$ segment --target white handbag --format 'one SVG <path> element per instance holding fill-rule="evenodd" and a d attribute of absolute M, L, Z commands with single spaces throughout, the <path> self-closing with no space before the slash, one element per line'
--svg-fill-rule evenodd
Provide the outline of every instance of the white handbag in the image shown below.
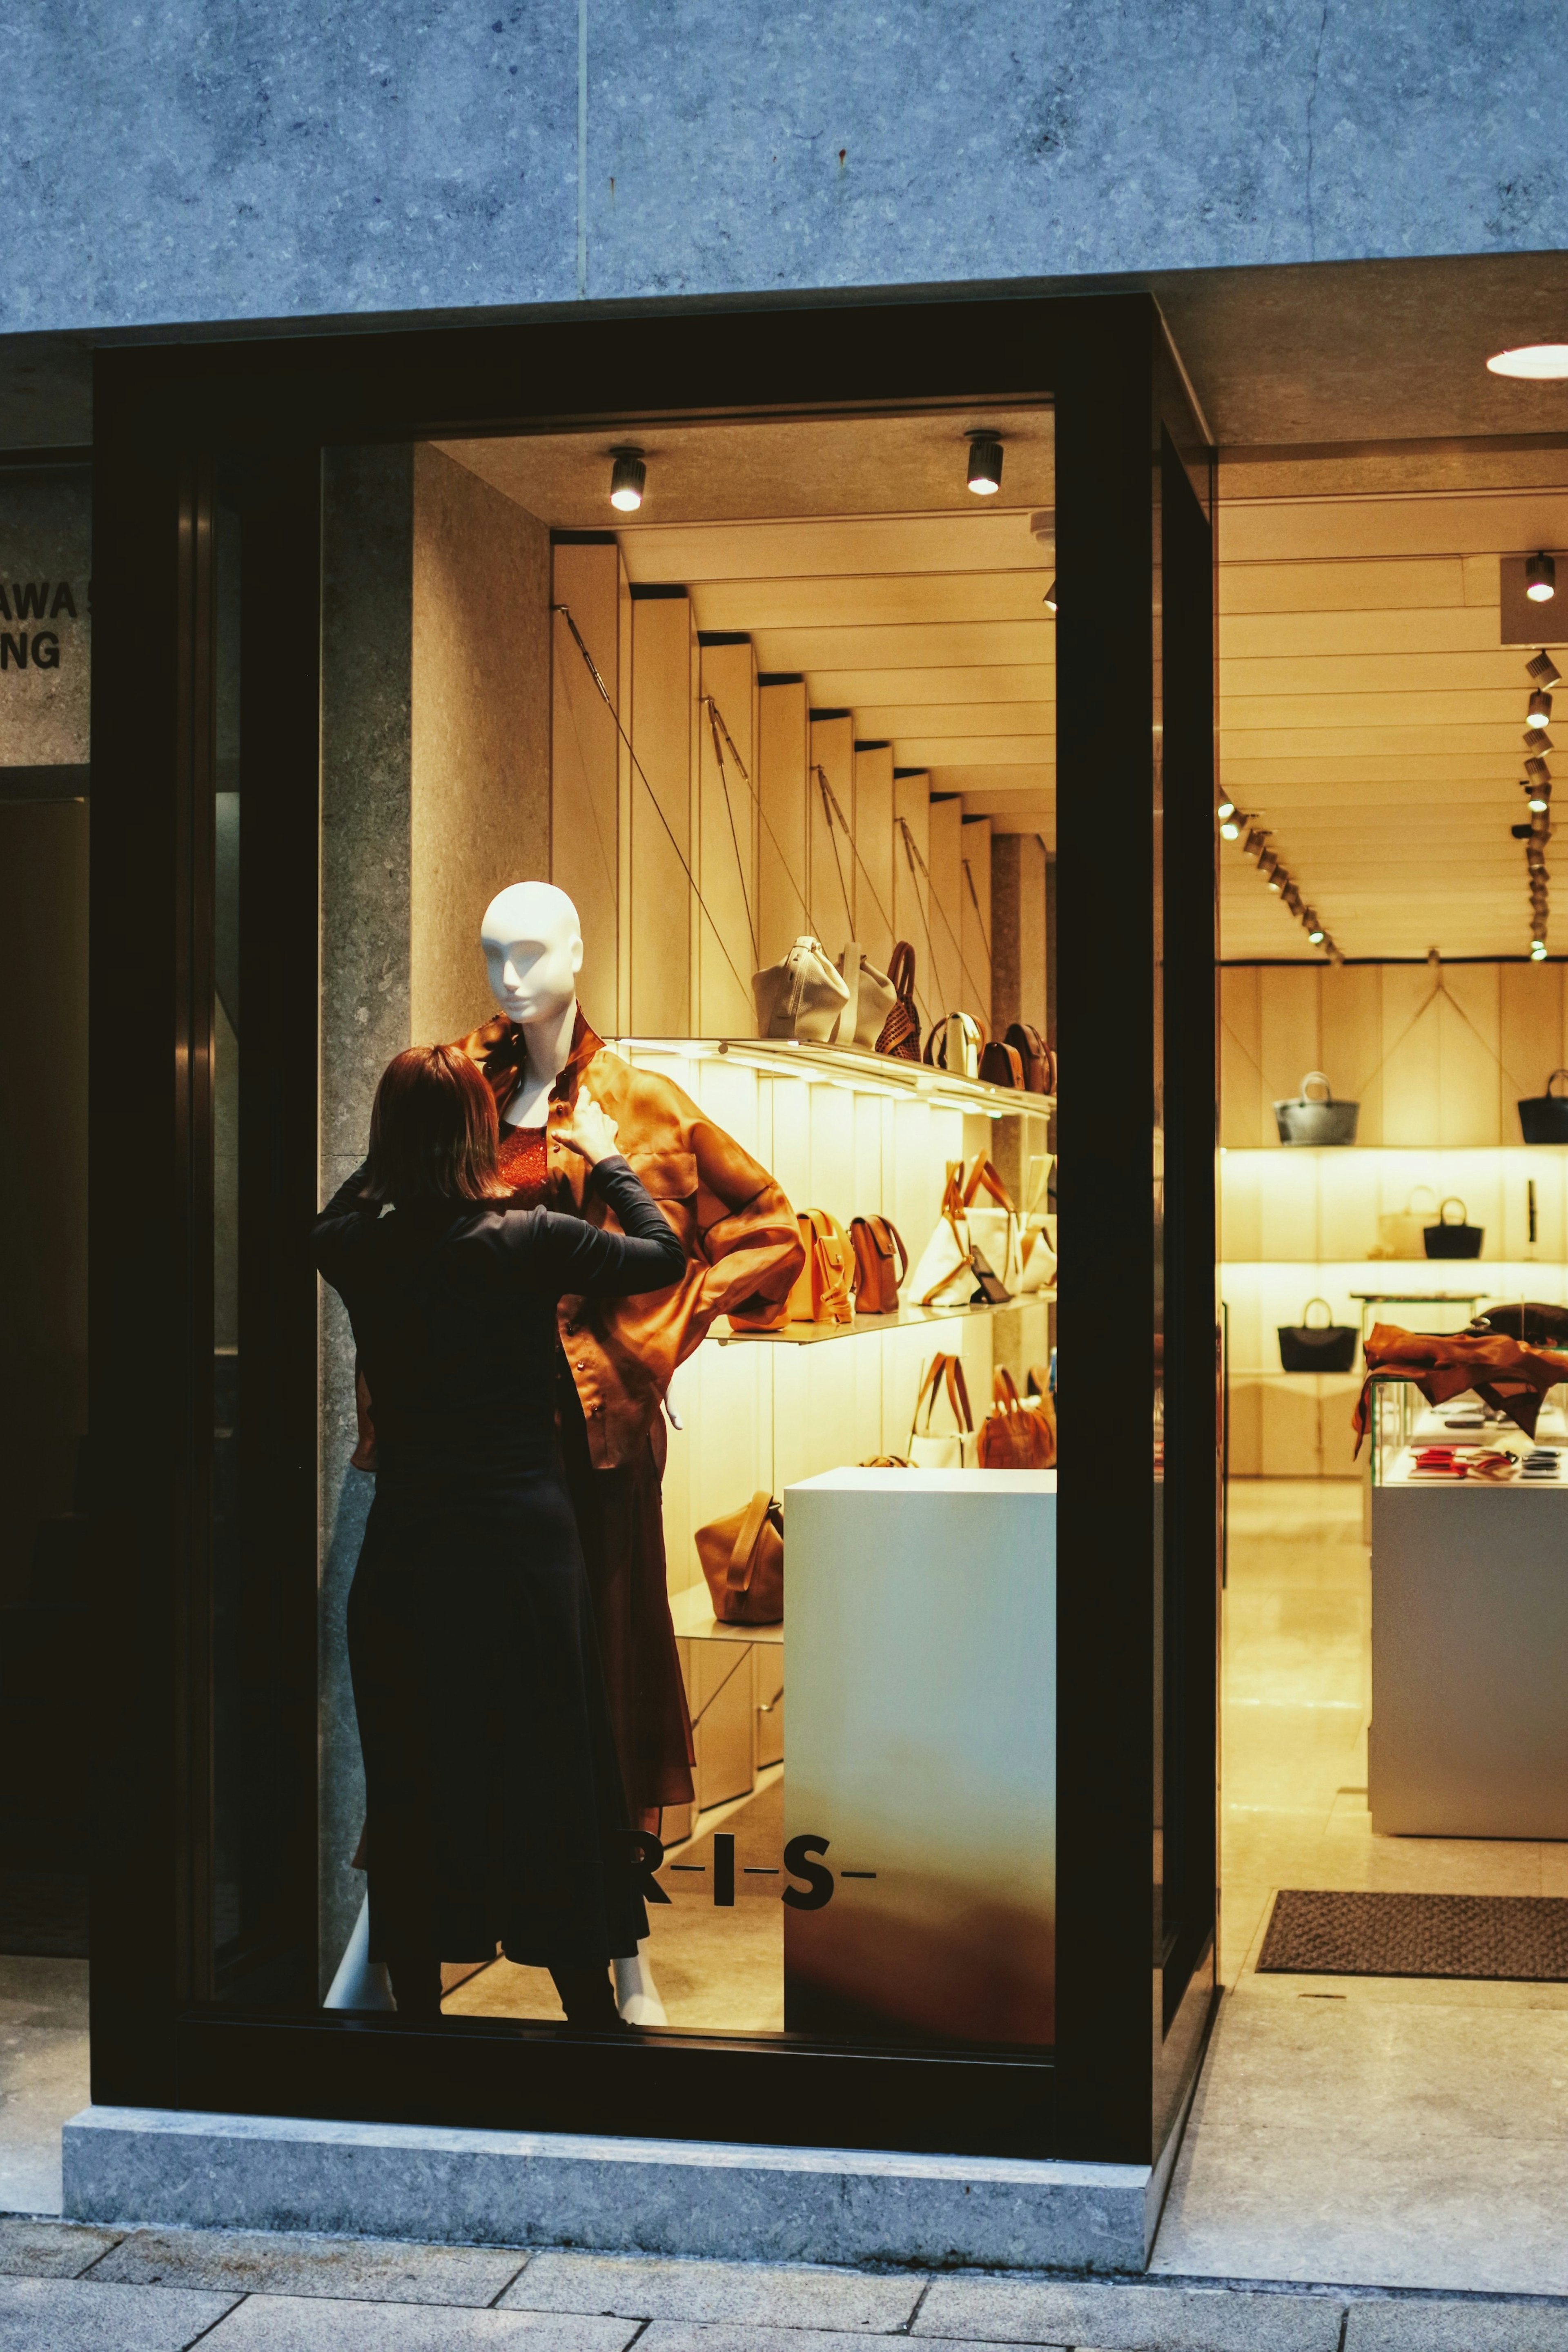
<path fill-rule="evenodd" d="M 924 1058 L 927 1065 L 972 1080 L 978 1077 L 980 1055 L 986 1040 L 979 1023 L 968 1013 L 958 1010 L 935 1024 L 926 1043 Z"/>
<path fill-rule="evenodd" d="M 1009 1293 L 1019 1293 L 1022 1268 L 1020 1220 L 997 1171 L 984 1154 L 977 1156 L 962 1191 L 969 1242 Z"/>
<path fill-rule="evenodd" d="M 1018 1286 L 1020 1297 L 1054 1287 L 1057 1269 L 1057 1216 L 1045 1209 L 1054 1156 L 1049 1153 L 1035 1156 L 1031 1160 L 1020 1244 L 1021 1272 Z"/>
<path fill-rule="evenodd" d="M 869 964 L 858 944 L 851 943 L 841 951 L 838 968 L 851 994 L 840 1018 L 835 1041 L 873 1049 L 898 997 L 890 978 Z"/>
<path fill-rule="evenodd" d="M 962 1163 L 950 1163 L 940 1216 L 906 1286 L 907 1302 L 923 1307 L 967 1305 L 977 1286 L 960 1181 Z"/>
<path fill-rule="evenodd" d="M 825 1044 L 831 1041 L 851 994 L 845 982 L 814 936 L 799 936 L 780 963 L 755 973 L 752 983 L 759 1037 Z"/>
<path fill-rule="evenodd" d="M 1437 1220 L 1438 1197 L 1431 1187 L 1422 1184 L 1412 1188 L 1405 1211 L 1382 1213 L 1378 1216 L 1379 1241 L 1368 1254 L 1369 1258 L 1384 1260 L 1410 1260 L 1426 1258 L 1425 1228 Z M 1417 1195 L 1426 1194 L 1434 1204 L 1430 1213 L 1416 1207 Z"/>
<path fill-rule="evenodd" d="M 961 1357 L 937 1353 L 923 1376 L 914 1412 L 907 1458 L 912 1467 L 930 1469 L 956 1469 L 974 1466 L 977 1442 Z M 953 1427 L 949 1430 L 932 1430 L 932 1419 L 945 1388 Z"/>

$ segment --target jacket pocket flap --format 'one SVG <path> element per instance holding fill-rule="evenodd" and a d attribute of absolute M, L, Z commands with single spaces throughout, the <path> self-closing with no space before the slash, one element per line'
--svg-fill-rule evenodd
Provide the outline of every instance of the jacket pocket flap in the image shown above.
<path fill-rule="evenodd" d="M 667 1151 L 628 1155 L 630 1167 L 653 1198 L 673 1200 L 695 1197 L 698 1190 L 697 1157 L 692 1152 Z"/>

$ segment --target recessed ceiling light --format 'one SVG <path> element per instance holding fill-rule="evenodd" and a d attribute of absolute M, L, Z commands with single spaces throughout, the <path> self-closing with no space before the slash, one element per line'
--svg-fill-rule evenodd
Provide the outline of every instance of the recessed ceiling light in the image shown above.
<path fill-rule="evenodd" d="M 1531 602 L 1542 603 L 1553 599 L 1555 591 L 1555 572 L 1554 558 L 1543 552 L 1540 552 L 1527 559 L 1525 568 L 1525 594 Z"/>
<path fill-rule="evenodd" d="M 610 501 L 616 509 L 626 512 L 637 511 L 643 502 L 646 478 L 646 465 L 641 449 L 628 447 L 613 451 Z"/>
<path fill-rule="evenodd" d="M 1568 379 L 1568 343 L 1540 343 L 1511 348 L 1495 354 L 1485 362 L 1489 371 L 1498 375 L 1522 380 L 1547 381 Z"/>
<path fill-rule="evenodd" d="M 994 495 L 999 490 L 1003 459 L 1002 445 L 998 437 L 989 434 L 977 434 L 970 436 L 967 478 L 967 486 L 973 493 L 982 496 Z"/>

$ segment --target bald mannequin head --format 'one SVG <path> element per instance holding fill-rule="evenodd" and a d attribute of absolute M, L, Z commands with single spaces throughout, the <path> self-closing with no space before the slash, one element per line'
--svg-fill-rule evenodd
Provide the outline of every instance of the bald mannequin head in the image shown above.
<path fill-rule="evenodd" d="M 491 988 L 501 1012 L 524 1027 L 559 1019 L 575 1003 L 577 980 L 582 964 L 583 950 L 577 910 L 564 892 L 546 882 L 524 881 L 502 889 L 486 909 L 480 934 Z"/>

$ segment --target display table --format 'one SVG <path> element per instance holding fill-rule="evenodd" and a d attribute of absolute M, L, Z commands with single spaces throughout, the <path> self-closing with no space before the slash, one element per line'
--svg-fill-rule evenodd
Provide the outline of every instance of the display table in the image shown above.
<path fill-rule="evenodd" d="M 784 1821 L 797 1880 L 802 1855 L 816 1871 L 808 1907 L 790 1903 L 785 1916 L 786 2029 L 883 2038 L 1048 2046 L 1054 2038 L 1056 1473 L 838 1469 L 789 1486 L 785 1498 L 790 1713 Z"/>

